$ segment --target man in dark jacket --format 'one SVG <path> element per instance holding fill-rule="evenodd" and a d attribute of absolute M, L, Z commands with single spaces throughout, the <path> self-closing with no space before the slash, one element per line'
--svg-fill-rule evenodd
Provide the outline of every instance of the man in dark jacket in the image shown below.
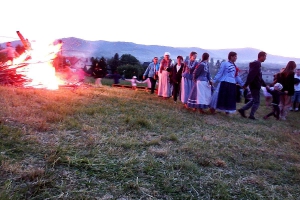
<path fill-rule="evenodd" d="M 259 106 L 260 102 L 260 92 L 261 86 L 267 86 L 262 78 L 261 66 L 261 62 L 265 62 L 267 54 L 264 52 L 259 52 L 257 61 L 254 61 L 249 64 L 249 74 L 248 74 L 246 82 L 243 87 L 245 89 L 249 86 L 251 92 L 252 98 L 252 100 L 247 103 L 247 104 L 237 111 L 241 114 L 241 116 L 246 118 L 245 111 L 251 108 L 251 110 L 250 114 L 248 118 L 254 120 L 255 119 L 254 115 Z"/>
<path fill-rule="evenodd" d="M 175 103 L 177 102 L 177 98 L 179 94 L 180 90 L 180 85 L 182 76 L 182 72 L 184 65 L 183 61 L 183 57 L 181 56 L 177 56 L 177 64 L 172 67 L 171 66 L 168 70 L 170 73 L 170 82 L 173 86 L 173 92 L 172 90 L 173 99 Z"/>

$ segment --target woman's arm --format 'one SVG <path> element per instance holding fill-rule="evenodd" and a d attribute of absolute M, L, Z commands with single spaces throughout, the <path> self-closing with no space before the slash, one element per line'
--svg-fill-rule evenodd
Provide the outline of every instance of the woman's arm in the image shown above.
<path fill-rule="evenodd" d="M 215 81 L 213 82 L 218 82 L 221 78 L 225 70 L 226 66 L 226 62 L 222 62 L 220 68 L 218 72 L 215 76 L 213 80 Z"/>

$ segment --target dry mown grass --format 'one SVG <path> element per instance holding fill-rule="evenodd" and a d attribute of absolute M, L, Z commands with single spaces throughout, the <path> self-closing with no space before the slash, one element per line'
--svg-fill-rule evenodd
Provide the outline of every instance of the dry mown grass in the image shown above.
<path fill-rule="evenodd" d="M 289 113 L 288 121 L 278 121 L 271 119 L 265 121 L 260 118 L 270 110 L 262 105 L 256 115 L 261 119 L 254 121 L 240 118 L 237 114 L 227 116 L 221 113 L 214 115 L 196 113 L 183 109 L 181 104 L 174 104 L 172 100 L 166 101 L 142 91 L 135 91 L 104 86 L 103 88 L 93 88 L 72 90 L 68 89 L 61 89 L 57 91 L 0 87 L 1 100 L 0 127 L 0 199 L 295 199 L 299 198 L 300 170 L 300 152 L 299 148 L 300 136 L 299 113 Z"/>

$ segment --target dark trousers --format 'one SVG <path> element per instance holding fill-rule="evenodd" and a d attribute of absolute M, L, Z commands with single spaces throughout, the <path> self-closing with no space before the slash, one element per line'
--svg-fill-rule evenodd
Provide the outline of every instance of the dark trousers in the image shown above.
<path fill-rule="evenodd" d="M 273 105 L 273 111 L 265 116 L 268 117 L 273 116 L 277 119 L 279 119 L 280 109 L 278 105 Z"/>
<path fill-rule="evenodd" d="M 174 102 L 175 101 L 177 101 L 177 98 L 179 94 L 180 88 L 180 83 L 173 83 L 173 92 L 172 93 Z"/>
<path fill-rule="evenodd" d="M 151 86 L 151 94 L 153 94 L 156 86 L 156 81 L 158 80 L 156 80 L 152 77 L 148 77 L 150 78 Z"/>
<path fill-rule="evenodd" d="M 251 89 L 250 87 L 250 91 L 252 96 L 252 100 L 251 100 L 245 105 L 240 109 L 243 110 L 247 110 L 251 108 L 250 116 L 254 117 L 254 115 L 256 111 L 259 107 L 260 103 L 260 89 Z"/>

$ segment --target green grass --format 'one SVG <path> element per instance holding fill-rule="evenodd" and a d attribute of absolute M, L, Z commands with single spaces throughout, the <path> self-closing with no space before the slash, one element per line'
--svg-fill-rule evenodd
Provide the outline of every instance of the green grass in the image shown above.
<path fill-rule="evenodd" d="M 254 121 L 242 118 L 237 114 L 227 116 L 221 112 L 214 115 L 197 113 L 184 109 L 180 103 L 174 104 L 172 100 L 164 100 L 145 91 L 116 88 L 110 87 L 112 80 L 103 78 L 104 87 L 100 88 L 95 87 L 72 89 L 64 88 L 54 91 L 5 87 L 0 87 L 0 107 L 0 199 L 119 199 L 123 198 L 128 199 L 298 199 L 300 194 L 299 190 L 300 178 L 300 134 L 299 113 L 288 113 L 288 121 L 278 121 L 274 119 L 262 120 L 263 116 L 271 110 L 263 102 L 257 113 L 258 120 Z M 237 107 L 242 107 L 242 102 Z"/>

